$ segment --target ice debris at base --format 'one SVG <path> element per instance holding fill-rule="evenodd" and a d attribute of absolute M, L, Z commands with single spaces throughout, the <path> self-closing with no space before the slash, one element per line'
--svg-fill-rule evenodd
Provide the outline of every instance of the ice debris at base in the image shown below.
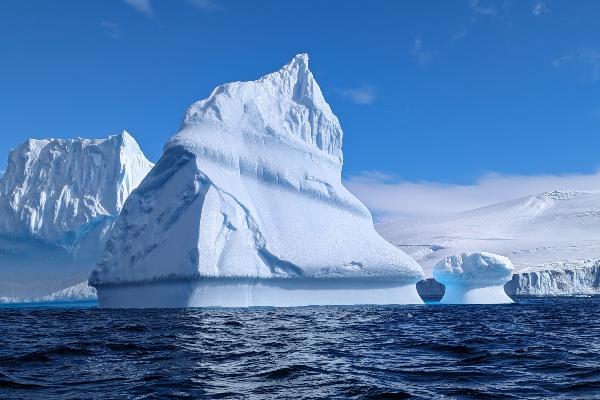
<path fill-rule="evenodd" d="M 101 303 L 103 287 L 125 284 L 219 278 L 272 279 L 277 278 L 334 280 L 342 287 L 344 279 L 381 280 L 396 282 L 398 286 L 413 285 L 422 277 L 422 269 L 414 260 L 379 236 L 374 229 L 370 211 L 341 184 L 342 156 L 342 130 L 308 67 L 308 56 L 302 53 L 278 71 L 264 76 L 256 81 L 228 83 L 217 87 L 207 99 L 195 103 L 188 109 L 179 132 L 168 141 L 161 159 L 127 201 L 107 244 L 105 258 L 92 273 L 89 283 L 98 289 Z"/>
<path fill-rule="evenodd" d="M 6 297 L 4 296 L 0 297 L 0 304 L 37 303 L 73 302 L 88 301 L 93 301 L 97 300 L 96 290 L 92 287 L 88 285 L 87 281 L 85 281 L 80 283 L 57 291 L 48 295 L 40 297 Z"/>
<path fill-rule="evenodd" d="M 78 283 L 86 279 L 102 253 L 107 236 L 129 193 L 137 186 L 152 167 L 133 138 L 126 132 L 104 139 L 30 139 L 10 152 L 6 173 L 0 180 L 0 296 L 7 298 L 39 298 Z"/>
<path fill-rule="evenodd" d="M 453 304 L 486 304 L 509 303 L 513 302 L 504 291 L 504 284 L 511 279 L 514 267 L 508 258 L 490 253 L 476 252 L 450 256 L 436 264 L 433 273 L 435 280 L 445 285 L 445 293 L 440 303 Z"/>
<path fill-rule="evenodd" d="M 375 227 L 381 235 L 410 255 L 424 267 L 426 277 L 431 277 L 434 265 L 446 257 L 464 252 L 484 251 L 506 256 L 513 262 L 515 269 L 513 281 L 505 286 L 511 296 L 542 296 L 571 295 L 597 293 L 600 275 L 587 266 L 600 258 L 600 225 L 597 220 L 600 215 L 600 191 L 561 191 L 555 190 L 516 199 L 468 211 L 434 218 L 416 218 L 399 222 L 389 220 Z M 517 287 L 512 283 L 518 281 Z"/>

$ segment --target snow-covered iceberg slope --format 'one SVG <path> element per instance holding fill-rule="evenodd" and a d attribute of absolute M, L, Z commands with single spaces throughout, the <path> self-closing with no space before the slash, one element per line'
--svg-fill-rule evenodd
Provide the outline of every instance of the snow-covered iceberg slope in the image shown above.
<path fill-rule="evenodd" d="M 507 257 L 513 262 L 515 269 L 513 279 L 506 287 L 508 294 L 530 296 L 586 294 L 598 292 L 599 270 L 588 267 L 600 257 L 600 191 L 552 191 L 504 202 L 473 210 L 442 217 L 399 222 L 389 221 L 375 226 L 379 233 L 413 257 L 423 266 L 426 276 L 431 276 L 434 264 L 454 253 L 483 251 L 499 254 Z"/>
<path fill-rule="evenodd" d="M 342 155 L 342 130 L 308 67 L 308 55 L 301 54 L 279 70 L 255 81 L 230 83 L 217 87 L 207 99 L 195 103 L 188 109 L 179 132 L 169 140 L 158 163 L 128 199 L 107 244 L 105 258 L 90 275 L 90 284 L 97 288 L 101 307 L 143 307 L 222 306 L 384 303 L 420 303 L 414 284 L 422 277 L 422 270 L 414 260 L 379 236 L 374 229 L 370 212 L 341 183 Z"/>
<path fill-rule="evenodd" d="M 153 165 L 144 156 L 137 143 L 127 132 L 104 139 L 48 139 L 40 140 L 30 139 L 10 152 L 7 169 L 0 182 L 0 296 L 8 298 L 39 298 L 81 282 L 86 279 L 102 253 L 107 236 L 128 195 L 141 181 Z"/>
<path fill-rule="evenodd" d="M 475 253 L 463 253 L 459 255 L 454 255 L 440 261 L 433 270 L 434 279 L 445 286 L 445 292 L 440 303 L 453 304 L 492 304 L 513 303 L 512 299 L 504 292 L 504 285 L 511 279 L 514 267 L 508 258 L 490 253 L 479 252 Z"/>

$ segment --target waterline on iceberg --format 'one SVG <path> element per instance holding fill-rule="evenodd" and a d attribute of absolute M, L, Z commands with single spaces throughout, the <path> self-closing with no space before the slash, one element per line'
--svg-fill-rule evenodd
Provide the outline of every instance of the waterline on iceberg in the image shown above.
<path fill-rule="evenodd" d="M 119 284 L 100 284 L 96 286 L 100 306 L 104 308 L 146 308 L 217 307 L 245 307 L 260 306 L 289 307 L 315 305 L 401 304 L 423 304 L 414 283 L 404 280 L 384 279 L 308 279 L 286 278 L 282 279 L 264 278 L 201 278 L 197 279 L 172 279 L 148 282 L 130 282 Z"/>

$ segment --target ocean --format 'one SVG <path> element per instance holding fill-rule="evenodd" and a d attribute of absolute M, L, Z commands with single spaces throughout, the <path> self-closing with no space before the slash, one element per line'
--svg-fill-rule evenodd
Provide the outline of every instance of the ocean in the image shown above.
<path fill-rule="evenodd" d="M 523 300 L 511 305 L 451 306 L 441 305 L 215 309 L 135 310 L 103 310 L 88 304 L 47 305 L 43 307 L 4 306 L 0 311 L 0 398 L 78 399 L 83 398 L 106 399 L 124 398 L 141 399 L 183 398 L 232 399 L 328 398 L 347 399 L 540 399 L 600 399 L 600 297 Z"/>

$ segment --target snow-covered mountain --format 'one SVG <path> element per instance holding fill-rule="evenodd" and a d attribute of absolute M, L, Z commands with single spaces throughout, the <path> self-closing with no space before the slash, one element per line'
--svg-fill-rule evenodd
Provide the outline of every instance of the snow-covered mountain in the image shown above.
<path fill-rule="evenodd" d="M 300 54 L 278 71 L 251 82 L 234 82 L 217 87 L 207 99 L 195 103 L 188 109 L 179 132 L 169 140 L 157 165 L 127 201 L 106 248 L 106 258 L 90 276 L 90 283 L 97 288 L 101 304 L 114 306 L 217 305 L 276 305 L 419 301 L 414 285 L 422 275 L 421 269 L 411 258 L 381 238 L 374 229 L 370 212 L 341 183 L 342 155 L 342 130 L 308 67 L 308 55 Z"/>
<path fill-rule="evenodd" d="M 106 238 L 129 193 L 137 186 L 152 167 L 133 138 L 126 132 L 103 139 L 30 139 L 10 152 L 5 173 L 0 182 L 0 296 L 11 297 L 40 297 L 82 281 L 87 276 L 102 252 Z"/>
<path fill-rule="evenodd" d="M 450 255 L 463 252 L 484 251 L 500 254 L 509 258 L 516 268 L 513 282 L 509 283 L 518 294 L 529 294 L 533 295 L 588 292 L 600 292 L 599 284 L 593 284 L 594 259 L 600 259 L 600 191 L 554 191 L 525 197 L 441 218 L 396 222 L 392 221 L 379 224 L 375 227 L 380 234 L 415 258 L 423 267 L 427 276 L 431 276 L 431 270 L 438 261 Z M 571 271 L 580 270 L 579 275 Z"/>

